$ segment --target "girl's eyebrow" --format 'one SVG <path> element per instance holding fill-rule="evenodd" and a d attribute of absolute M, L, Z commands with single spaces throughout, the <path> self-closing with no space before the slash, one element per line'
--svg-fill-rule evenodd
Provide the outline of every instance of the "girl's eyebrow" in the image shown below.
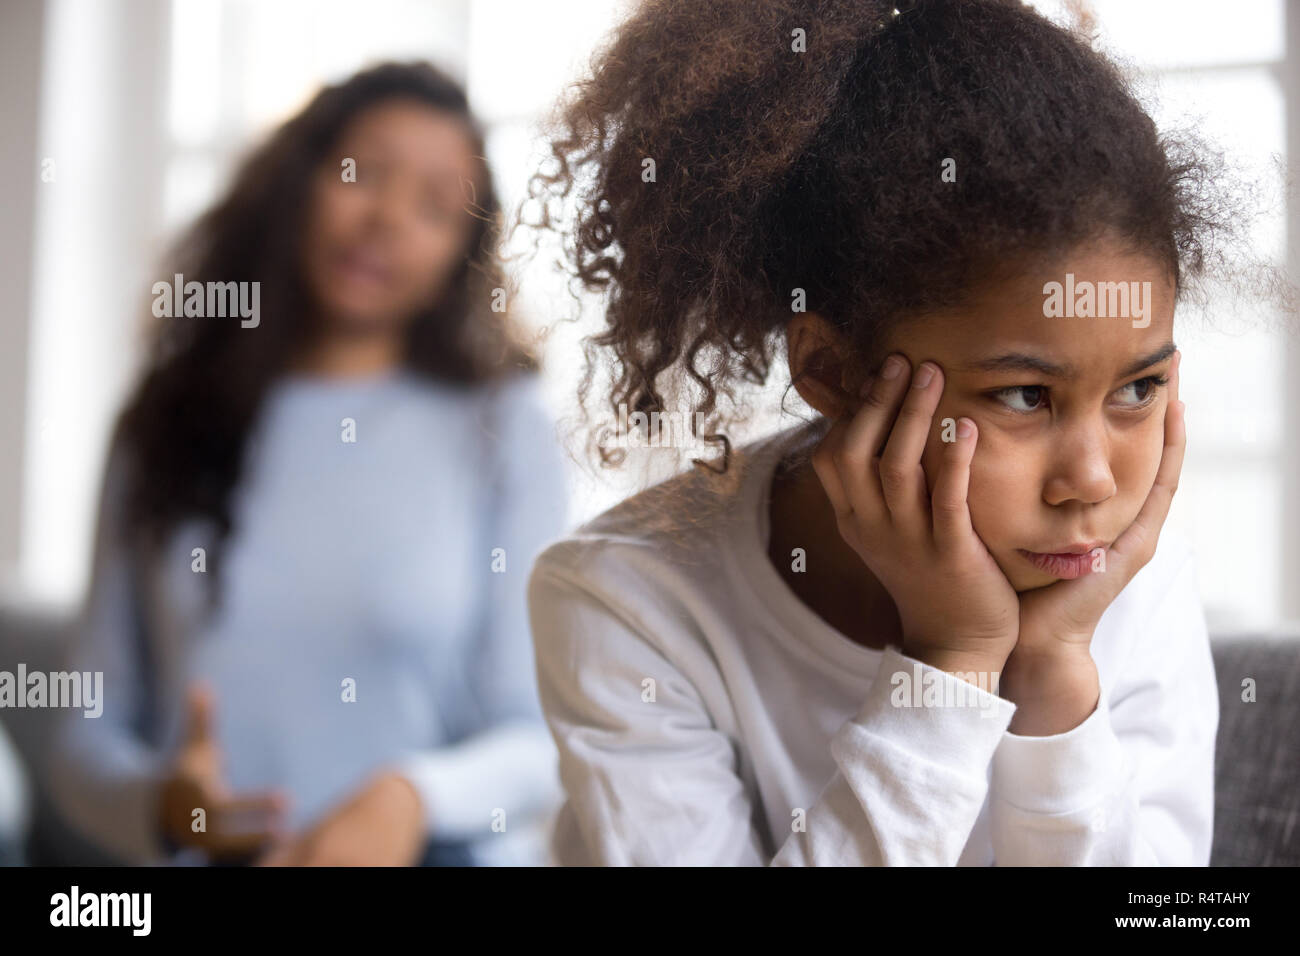
<path fill-rule="evenodd" d="M 959 366 L 966 370 L 980 372 L 996 372 L 1017 371 L 1032 372 L 1054 378 L 1070 378 L 1076 373 L 1071 364 L 1058 364 L 1028 353 L 1012 352 L 986 358 Z M 1126 377 L 1134 374 L 1171 357 L 1177 346 L 1171 341 L 1145 356 L 1134 361 L 1121 372 L 1119 377 Z"/>

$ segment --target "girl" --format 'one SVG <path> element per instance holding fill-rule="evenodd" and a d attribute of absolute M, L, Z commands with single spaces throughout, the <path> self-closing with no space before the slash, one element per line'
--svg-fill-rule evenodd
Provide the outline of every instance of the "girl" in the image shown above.
<path fill-rule="evenodd" d="M 384 64 L 322 91 L 244 164 L 227 196 L 193 228 L 165 282 L 260 282 L 259 317 L 165 317 L 157 328 L 151 362 L 120 420 L 107 472 L 91 591 L 72 669 L 103 672 L 107 698 L 100 720 L 68 719 L 54 781 L 67 814 L 102 845 L 129 862 L 160 862 L 197 849 L 209 860 L 301 864 L 473 863 L 506 855 L 493 814 L 507 813 L 518 830 L 555 795 L 554 752 L 539 712 L 527 636 L 523 568 L 561 526 L 564 504 L 560 459 L 530 371 L 536 366 L 493 304 L 504 283 L 495 258 L 499 212 L 480 131 L 458 86 L 432 66 Z"/>
<path fill-rule="evenodd" d="M 1175 302 L 1204 269 L 1217 220 L 1204 189 L 1212 170 L 1158 133 L 1116 69 L 1084 40 L 1013 0 L 922 0 L 914 4 L 780 0 L 649 0 L 622 27 L 565 109 L 553 149 L 559 168 L 533 182 L 561 197 L 581 183 L 573 267 L 590 289 L 610 289 L 607 328 L 590 343 L 613 357 L 611 407 L 674 414 L 672 380 L 700 386 L 687 410 L 710 414 L 744 382 L 765 382 L 775 350 L 784 349 L 794 388 L 819 416 L 737 450 L 717 431 L 718 459 L 631 498 L 544 551 L 534 568 L 529 595 L 543 708 L 559 749 L 566 796 L 552 846 L 560 863 L 845 865 L 1202 864 L 1210 859 L 1217 691 L 1187 543 L 1160 534 L 1183 463 L 1184 423 L 1172 326 Z"/>

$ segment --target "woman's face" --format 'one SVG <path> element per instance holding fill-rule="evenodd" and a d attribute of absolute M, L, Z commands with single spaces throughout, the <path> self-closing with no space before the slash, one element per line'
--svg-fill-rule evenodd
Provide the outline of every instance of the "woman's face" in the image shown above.
<path fill-rule="evenodd" d="M 978 425 L 978 443 L 972 463 L 968 499 L 974 528 L 1017 591 L 1046 586 L 1060 579 L 1040 569 L 1021 552 L 1058 553 L 1083 545 L 1109 547 L 1136 517 L 1152 486 L 1162 453 L 1167 390 L 1152 380 L 1166 378 L 1172 363 L 1173 286 L 1165 270 L 1151 260 L 1096 247 L 1076 252 L 1050 267 L 1039 267 L 1014 280 L 989 286 L 969 307 L 903 324 L 894 331 L 888 348 L 905 354 L 914 366 L 931 359 L 944 369 L 944 390 L 921 464 L 932 489 L 943 451 L 943 419 L 967 416 Z M 1067 272 L 1073 275 L 1071 302 L 1078 304 L 1089 283 L 1108 301 L 1111 283 L 1134 283 L 1145 293 L 1121 316 L 1123 301 L 1106 302 L 1108 317 L 1081 317 L 1066 304 Z M 1051 303 L 1043 287 L 1050 282 L 1061 283 L 1062 295 Z"/>
<path fill-rule="evenodd" d="M 334 332 L 369 332 L 398 329 L 421 308 L 436 301 L 450 276 L 464 256 L 474 220 L 469 212 L 479 168 L 468 129 L 459 118 L 413 100 L 397 99 L 371 107 L 350 123 L 333 152 L 315 174 L 304 246 L 305 273 L 323 321 Z M 355 182 L 345 168 L 344 159 L 355 161 Z"/>

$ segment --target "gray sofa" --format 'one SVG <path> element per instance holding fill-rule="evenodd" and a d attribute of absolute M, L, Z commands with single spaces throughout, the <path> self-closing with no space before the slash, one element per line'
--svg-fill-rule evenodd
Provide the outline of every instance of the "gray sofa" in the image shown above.
<path fill-rule="evenodd" d="M 1215 835 L 1211 864 L 1215 866 L 1300 866 L 1300 636 L 1222 636 L 1212 642 L 1220 694 L 1220 728 L 1217 742 Z M 32 813 L 22 847 L 5 846 L 0 832 L 0 863 L 21 861 L 37 865 L 110 865 L 115 862 L 67 826 L 54 810 L 43 785 L 43 755 L 49 752 L 52 710 L 0 709 L 0 735 L 6 734 L 26 771 Z M 48 613 L 0 608 L 0 669 L 13 671 L 20 660 L 31 670 L 58 670 L 70 621 Z M 1257 701 L 1242 702 L 1242 680 L 1255 680 Z"/>
<path fill-rule="evenodd" d="M 0 709 L 0 733 L 6 734 L 25 768 L 30 811 L 27 830 L 20 848 L 21 862 L 33 865 L 112 865 L 117 862 L 65 823 L 54 808 L 44 784 L 45 772 L 44 756 L 50 752 L 56 711 L 48 709 Z M 28 672 L 62 670 L 65 645 L 72 623 L 67 617 L 46 611 L 0 607 L 0 669 L 13 671 L 19 661 L 25 662 Z"/>
<path fill-rule="evenodd" d="M 1236 636 L 1215 638 L 1213 648 L 1220 699 L 1220 723 L 1216 752 L 1216 803 L 1212 866 L 1300 866 L 1300 636 Z M 1243 679 L 1253 679 L 1256 701 L 1243 702 Z"/>

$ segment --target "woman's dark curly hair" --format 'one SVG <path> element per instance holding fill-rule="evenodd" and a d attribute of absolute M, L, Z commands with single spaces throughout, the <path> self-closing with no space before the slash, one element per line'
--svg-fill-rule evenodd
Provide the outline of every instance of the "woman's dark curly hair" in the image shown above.
<path fill-rule="evenodd" d="M 574 86 L 552 117 L 550 169 L 532 177 L 528 199 L 541 207 L 537 229 L 557 228 L 557 205 L 576 192 L 576 218 L 566 239 L 570 270 L 586 289 L 609 294 L 605 328 L 585 341 L 587 367 L 578 395 L 583 409 L 601 351 L 612 352 L 610 410 L 666 413 L 666 388 L 690 389 L 692 418 L 719 427 L 718 395 L 734 399 L 739 384 L 765 382 L 791 313 L 794 290 L 804 290 L 807 308 L 832 321 L 868 368 L 879 362 L 882 330 L 911 315 L 956 304 L 994 270 L 1107 235 L 1167 264 L 1180 296 L 1219 256 L 1216 234 L 1238 228 L 1215 184 L 1222 157 L 1160 135 L 1121 71 L 1078 32 L 1059 26 L 1015 0 L 645 0 L 595 57 L 590 75 Z M 731 445 L 724 433 L 700 435 L 721 449 L 725 472 Z M 955 161 L 956 182 L 940 178 L 947 159 Z M 604 464 L 616 458 L 597 440 Z"/>
<path fill-rule="evenodd" d="M 260 324 L 246 330 L 239 322 L 163 319 L 152 328 L 150 356 L 143 377 L 120 416 L 115 439 L 129 463 L 124 522 L 146 547 L 154 545 L 183 518 L 195 516 L 214 520 L 218 547 L 231 533 L 230 498 L 241 473 L 247 437 L 273 379 L 282 374 L 307 333 L 311 304 L 300 257 L 314 171 L 324 162 L 338 162 L 331 152 L 347 127 L 363 110 L 392 99 L 411 99 L 462 119 L 470 131 L 476 157 L 484 157 L 483 135 L 459 84 L 429 63 L 383 63 L 321 90 L 299 114 L 282 125 L 242 163 L 227 194 L 195 223 L 174 247 L 166 274 L 182 273 L 187 281 L 260 281 Z M 502 217 L 490 170 L 484 160 L 466 207 L 475 220 L 464 254 L 440 298 L 411 319 L 404 357 L 406 367 L 430 378 L 468 385 L 538 368 L 534 353 L 518 339 L 509 313 L 492 310 L 493 289 L 508 287 L 498 256 Z"/>

